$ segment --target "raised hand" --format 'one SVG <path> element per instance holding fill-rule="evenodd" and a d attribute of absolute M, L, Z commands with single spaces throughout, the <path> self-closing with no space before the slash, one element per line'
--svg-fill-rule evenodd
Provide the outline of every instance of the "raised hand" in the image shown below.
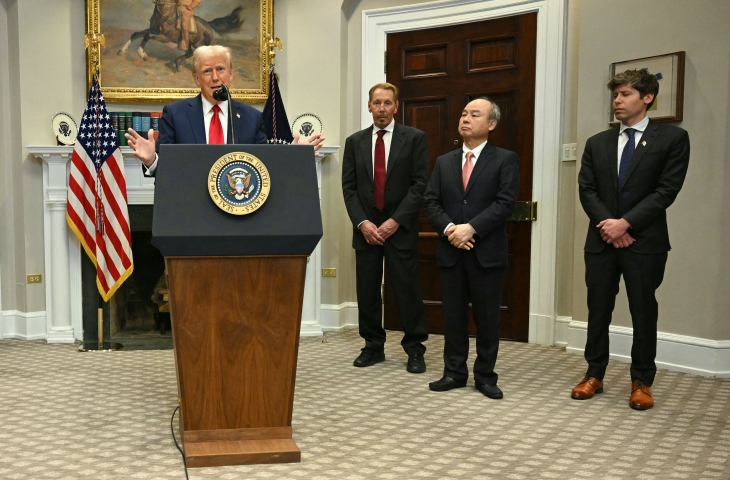
<path fill-rule="evenodd" d="M 149 167 L 154 163 L 155 157 L 155 149 L 154 130 L 150 129 L 148 133 L 148 138 L 146 139 L 130 128 L 125 135 L 129 145 L 132 149 L 134 154 L 145 166 Z"/>
<path fill-rule="evenodd" d="M 300 142 L 300 134 L 296 133 L 291 144 L 310 145 L 314 146 L 315 156 L 316 158 L 320 154 L 316 152 L 322 147 L 322 145 L 325 139 L 321 134 L 316 134 Z"/>

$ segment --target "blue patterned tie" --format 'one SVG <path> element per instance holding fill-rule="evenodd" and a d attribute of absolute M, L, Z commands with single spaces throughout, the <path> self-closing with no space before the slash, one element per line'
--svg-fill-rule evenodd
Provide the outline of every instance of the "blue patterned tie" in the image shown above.
<path fill-rule="evenodd" d="M 635 151 L 635 140 L 634 135 L 636 130 L 632 128 L 627 128 L 625 131 L 629 137 L 628 141 L 623 150 L 620 163 L 618 181 L 618 194 L 620 197 L 628 172 L 630 163 Z"/>

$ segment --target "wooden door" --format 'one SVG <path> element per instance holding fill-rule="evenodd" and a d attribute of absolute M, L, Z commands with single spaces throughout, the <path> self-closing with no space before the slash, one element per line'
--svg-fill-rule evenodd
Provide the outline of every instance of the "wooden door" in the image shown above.
<path fill-rule="evenodd" d="M 496 129 L 490 133 L 489 141 L 495 145 L 519 153 L 521 187 L 518 202 L 531 202 L 532 180 L 537 14 L 531 13 L 480 22 L 392 34 L 387 37 L 387 81 L 398 87 L 400 106 L 396 121 L 425 131 L 428 136 L 432 171 L 437 157 L 461 147 L 462 143 L 457 124 L 464 106 L 474 97 L 486 94 L 501 108 L 502 118 Z M 500 338 L 527 342 L 529 326 L 530 222 L 509 222 L 507 228 L 509 243 L 509 262 L 503 288 L 500 322 Z M 439 274 L 435 256 L 438 236 L 421 211 L 419 253 L 420 278 L 430 333 L 443 333 L 443 319 Z M 402 330 L 400 324 L 387 271 L 385 272 L 385 328 Z M 470 311 L 470 333 L 476 333 Z"/>

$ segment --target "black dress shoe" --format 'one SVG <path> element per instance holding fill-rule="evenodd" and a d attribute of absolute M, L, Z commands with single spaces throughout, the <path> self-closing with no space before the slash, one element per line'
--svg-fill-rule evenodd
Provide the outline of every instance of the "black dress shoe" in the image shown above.
<path fill-rule="evenodd" d="M 494 399 L 503 399 L 503 393 L 497 385 L 475 383 L 476 389 L 482 393 L 489 398 Z"/>
<path fill-rule="evenodd" d="M 466 382 L 461 382 L 447 376 L 443 376 L 440 380 L 433 382 L 429 383 L 429 388 L 434 391 L 446 391 L 457 388 L 462 388 L 466 386 Z"/>
<path fill-rule="evenodd" d="M 417 374 L 426 372 L 426 366 L 423 354 L 409 354 L 409 358 L 407 364 L 407 370 L 408 372 Z"/>
<path fill-rule="evenodd" d="M 366 347 L 361 350 L 361 354 L 356 358 L 353 364 L 357 367 L 365 367 L 372 366 L 378 363 L 385 361 L 385 356 L 383 350 L 376 350 L 369 347 Z"/>

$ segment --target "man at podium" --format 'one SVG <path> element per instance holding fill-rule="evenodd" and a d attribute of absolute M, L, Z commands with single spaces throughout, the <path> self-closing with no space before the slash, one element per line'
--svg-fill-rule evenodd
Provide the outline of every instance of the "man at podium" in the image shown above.
<path fill-rule="evenodd" d="M 135 155 L 145 165 L 145 175 L 154 177 L 156 169 L 160 144 L 229 144 L 229 119 L 228 102 L 215 99 L 213 95 L 225 85 L 229 90 L 233 77 L 231 49 L 218 45 L 197 47 L 193 55 L 193 79 L 202 92 L 193 98 L 179 100 L 165 106 L 160 120 L 158 141 L 154 141 L 153 130 L 149 131 L 146 139 L 130 128 L 125 136 Z M 236 144 L 262 144 L 267 143 L 265 127 L 261 113 L 250 106 L 232 99 L 234 139 Z M 294 138 L 293 143 L 312 144 L 316 153 L 325 139 L 318 134 L 300 143 L 298 133 Z"/>

